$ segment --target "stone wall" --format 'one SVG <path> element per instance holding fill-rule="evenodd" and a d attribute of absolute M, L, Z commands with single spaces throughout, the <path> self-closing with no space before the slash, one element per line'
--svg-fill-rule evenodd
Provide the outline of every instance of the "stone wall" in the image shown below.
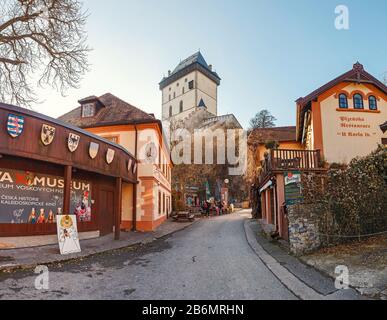
<path fill-rule="evenodd" d="M 290 249 L 293 254 L 297 255 L 301 255 L 312 252 L 318 249 L 321 245 L 321 241 L 319 236 L 318 225 L 318 220 L 317 216 L 311 213 L 313 211 L 306 205 L 294 205 L 292 206 L 288 206 L 289 234 L 289 239 Z"/>

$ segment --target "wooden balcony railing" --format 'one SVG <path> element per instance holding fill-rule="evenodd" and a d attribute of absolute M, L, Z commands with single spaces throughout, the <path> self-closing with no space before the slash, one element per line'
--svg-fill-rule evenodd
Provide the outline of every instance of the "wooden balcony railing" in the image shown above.
<path fill-rule="evenodd" d="M 321 159 L 321 155 L 320 150 L 296 150 L 276 149 L 272 149 L 262 162 L 262 168 L 260 176 L 260 182 L 269 174 L 275 171 L 286 171 L 290 170 L 309 171 L 320 170 L 324 168 Z"/>

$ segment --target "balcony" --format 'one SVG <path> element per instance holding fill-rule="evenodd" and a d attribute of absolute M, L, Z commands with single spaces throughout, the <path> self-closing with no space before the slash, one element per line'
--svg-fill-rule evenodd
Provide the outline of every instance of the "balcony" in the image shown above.
<path fill-rule="evenodd" d="M 323 166 L 320 150 L 294 150 L 276 149 L 272 149 L 268 154 L 262 162 L 262 168 L 261 172 L 259 176 L 259 183 L 263 182 L 270 174 L 274 173 L 278 173 L 286 171 L 320 171 L 324 170 L 324 164 Z"/>

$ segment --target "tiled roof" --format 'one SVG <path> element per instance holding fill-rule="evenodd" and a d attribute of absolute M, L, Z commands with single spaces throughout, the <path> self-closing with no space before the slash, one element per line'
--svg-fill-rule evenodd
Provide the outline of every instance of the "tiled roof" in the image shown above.
<path fill-rule="evenodd" d="M 160 87 L 161 89 L 180 78 L 194 70 L 199 70 L 202 72 L 219 85 L 221 80 L 218 74 L 214 71 L 210 67 L 205 60 L 201 52 L 197 52 L 179 63 L 175 69 L 168 76 L 163 78 L 160 83 Z"/>
<path fill-rule="evenodd" d="M 151 115 L 135 107 L 113 95 L 110 92 L 94 99 L 100 103 L 101 107 L 97 108 L 95 116 L 82 118 L 81 113 L 81 106 L 80 106 L 58 118 L 60 120 L 82 128 L 87 128 L 114 125 L 124 124 L 149 123 L 158 121 Z M 90 97 L 80 100 L 81 102 L 90 101 Z"/>
<path fill-rule="evenodd" d="M 253 130 L 249 135 L 248 140 L 248 145 L 259 144 L 263 144 L 269 141 L 285 142 L 286 141 L 296 141 L 296 126 L 287 126 L 285 127 L 263 128 L 258 128 Z"/>
<path fill-rule="evenodd" d="M 199 103 L 198 107 L 205 107 L 206 109 L 206 106 L 204 101 L 201 97 L 201 99 Z"/>
<path fill-rule="evenodd" d="M 193 63 L 198 63 L 207 69 L 210 70 L 209 66 L 200 52 L 197 52 L 186 59 L 180 62 L 177 67 L 176 67 L 172 73 L 172 74 L 176 73 L 181 70 L 190 65 L 195 64 Z"/>
<path fill-rule="evenodd" d="M 363 65 L 358 62 L 354 64 L 352 69 L 322 86 L 306 96 L 302 98 L 299 98 L 296 102 L 302 107 L 303 107 L 323 93 L 338 84 L 345 81 L 345 82 L 372 83 L 383 92 L 387 94 L 387 86 L 367 72 L 364 69 Z"/>

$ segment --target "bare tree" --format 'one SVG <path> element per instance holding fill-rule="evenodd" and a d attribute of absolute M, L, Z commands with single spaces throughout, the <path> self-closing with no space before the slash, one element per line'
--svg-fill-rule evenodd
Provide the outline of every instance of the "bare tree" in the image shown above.
<path fill-rule="evenodd" d="M 250 130 L 258 128 L 270 128 L 275 126 L 275 122 L 277 119 L 273 116 L 271 114 L 268 110 L 264 109 L 259 112 L 250 120 L 249 124 L 250 126 Z"/>
<path fill-rule="evenodd" d="M 70 88 L 77 88 L 82 77 L 88 69 L 87 56 L 89 49 L 85 43 L 86 39 L 85 26 L 87 15 L 82 9 L 81 3 L 77 0 L 1 0 L 0 10 L 0 99 L 5 102 L 14 103 L 23 106 L 29 106 L 38 100 L 34 91 L 34 84 L 40 87 L 48 85 L 61 92 L 62 96 Z M 33 83 L 34 79 L 38 83 Z"/>

